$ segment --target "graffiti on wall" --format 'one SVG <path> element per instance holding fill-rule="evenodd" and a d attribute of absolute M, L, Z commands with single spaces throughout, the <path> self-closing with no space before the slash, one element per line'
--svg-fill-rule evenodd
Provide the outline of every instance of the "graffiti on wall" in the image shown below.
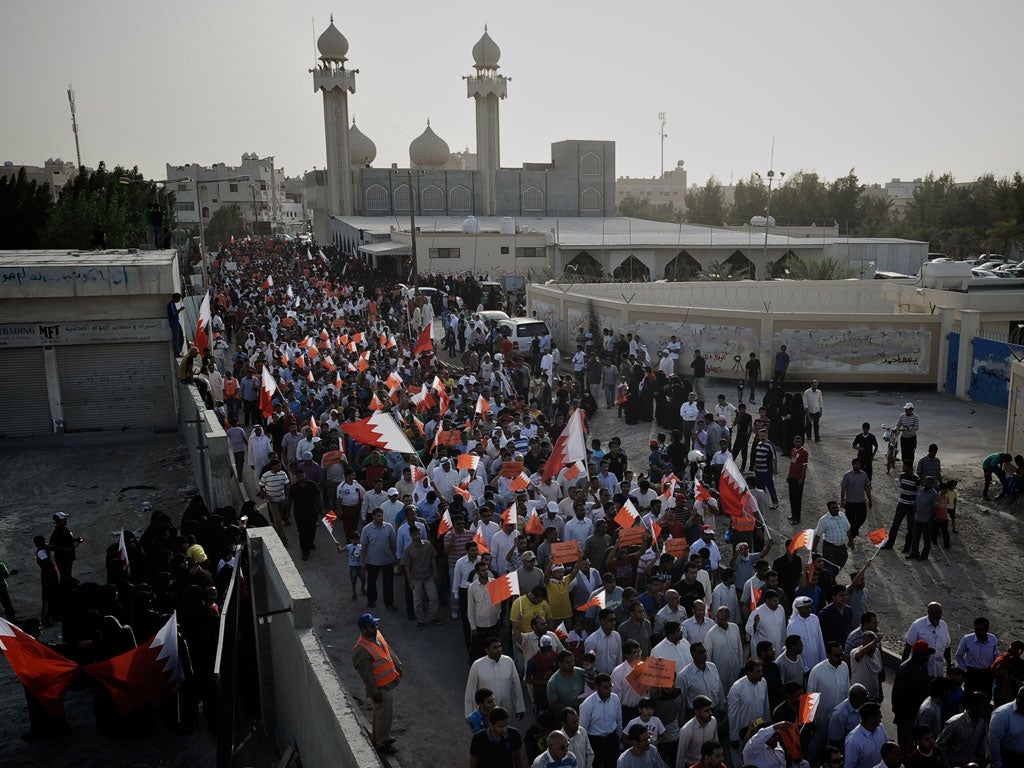
<path fill-rule="evenodd" d="M 835 372 L 905 374 L 930 374 L 932 331 L 923 329 L 877 328 L 863 327 L 809 329 L 779 329 L 773 335 L 773 349 L 777 350 L 784 343 L 791 358 L 791 371 L 811 373 L 824 371 Z"/>
<path fill-rule="evenodd" d="M 563 341 L 562 328 L 562 321 L 558 306 L 559 305 L 535 298 L 531 298 L 531 311 L 536 314 L 536 317 L 546 323 L 551 334 L 554 339 Z"/>
<path fill-rule="evenodd" d="M 973 354 L 969 394 L 972 399 L 1005 408 L 1009 405 L 1011 357 L 1024 357 L 1024 347 L 1008 344 L 1004 342 L 975 337 L 972 346 Z"/>
<path fill-rule="evenodd" d="M 674 334 L 682 345 L 681 364 L 686 371 L 694 349 L 700 349 L 702 355 L 707 361 L 707 375 L 731 378 L 743 378 L 744 367 L 751 351 L 758 351 L 758 339 L 754 329 L 747 326 L 639 321 L 636 330 L 655 358 L 655 350 L 665 349 Z"/>
<path fill-rule="evenodd" d="M 609 329 L 617 333 L 621 325 L 621 319 L 618 313 L 612 314 L 606 313 L 595 307 L 586 309 L 569 305 L 566 310 L 567 324 L 566 331 L 570 338 L 564 339 L 567 344 L 575 340 L 581 326 L 590 331 L 599 343 L 602 338 L 604 329 Z"/>

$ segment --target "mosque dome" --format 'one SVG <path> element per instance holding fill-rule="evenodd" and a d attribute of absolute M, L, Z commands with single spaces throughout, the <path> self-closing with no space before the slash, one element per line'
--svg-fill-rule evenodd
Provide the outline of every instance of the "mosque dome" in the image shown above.
<path fill-rule="evenodd" d="M 353 118 L 352 126 L 349 131 L 349 141 L 350 163 L 353 166 L 357 166 L 361 167 L 367 164 L 372 163 L 376 155 L 377 149 L 373 141 L 358 129 Z"/>
<path fill-rule="evenodd" d="M 442 167 L 448 162 L 450 155 L 449 145 L 433 131 L 428 120 L 426 128 L 422 134 L 411 142 L 409 149 L 411 162 L 418 167 Z"/>
<path fill-rule="evenodd" d="M 335 26 L 333 20 L 333 15 L 331 19 L 329 26 L 320 36 L 317 41 L 317 46 L 321 55 L 320 58 L 326 61 L 345 61 L 347 53 L 349 49 L 349 43 L 342 33 Z"/>
<path fill-rule="evenodd" d="M 489 35 L 486 27 L 482 36 L 472 49 L 472 54 L 476 68 L 497 68 L 500 57 L 500 49 Z"/>

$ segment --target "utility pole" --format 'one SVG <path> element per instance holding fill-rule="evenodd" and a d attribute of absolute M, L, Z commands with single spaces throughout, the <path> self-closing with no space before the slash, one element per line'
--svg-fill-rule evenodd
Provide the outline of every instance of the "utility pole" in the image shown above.
<path fill-rule="evenodd" d="M 658 118 L 660 122 L 660 128 L 659 132 L 660 140 L 660 178 L 664 178 L 664 141 L 667 136 L 665 132 L 666 120 L 667 116 L 665 112 L 658 113 Z"/>
<path fill-rule="evenodd" d="M 392 163 L 392 172 L 398 177 L 408 180 L 411 245 L 411 262 L 409 282 L 414 289 L 418 283 L 418 269 L 416 243 L 415 208 L 415 197 L 413 187 L 413 179 L 423 175 L 425 171 L 418 169 L 410 169 L 404 172 L 399 172 L 396 163 Z"/>
<path fill-rule="evenodd" d="M 72 126 L 76 148 L 77 165 L 80 169 L 82 165 L 82 160 L 80 151 L 79 136 L 76 115 L 75 95 L 71 85 L 68 85 L 67 94 L 70 106 L 72 122 Z"/>

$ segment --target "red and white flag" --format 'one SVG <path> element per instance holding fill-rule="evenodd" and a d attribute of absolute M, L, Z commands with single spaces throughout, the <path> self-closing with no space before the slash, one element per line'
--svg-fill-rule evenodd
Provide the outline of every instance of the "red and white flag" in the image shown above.
<path fill-rule="evenodd" d="M 210 341 L 209 332 L 212 317 L 211 310 L 211 301 L 209 291 L 204 296 L 199 309 L 197 325 L 193 340 L 195 347 L 203 354 L 208 350 Z"/>
<path fill-rule="evenodd" d="M 616 515 L 614 519 L 620 528 L 631 528 L 640 518 L 639 512 L 634 505 L 631 500 L 627 499 Z"/>
<path fill-rule="evenodd" d="M 492 605 L 497 605 L 513 596 L 518 596 L 520 592 L 518 577 L 516 571 L 510 571 L 504 575 L 488 582 L 486 586 L 491 600 Z"/>
<path fill-rule="evenodd" d="M 442 537 L 449 531 L 453 530 L 453 525 L 449 511 L 446 509 L 440 520 L 438 528 L 438 537 Z"/>
<path fill-rule="evenodd" d="M 421 354 L 433 351 L 433 322 L 426 324 L 419 334 L 415 343 L 413 353 L 417 356 Z"/>
<path fill-rule="evenodd" d="M 423 467 L 416 465 L 412 465 L 412 473 L 413 481 L 417 483 L 423 480 L 427 477 L 426 472 Z"/>
<path fill-rule="evenodd" d="M 606 606 L 606 593 L 604 587 L 600 587 L 596 592 L 588 601 L 579 606 L 576 610 L 581 612 L 586 611 L 590 608 L 595 607 L 603 610 Z"/>
<path fill-rule="evenodd" d="M 745 498 L 749 493 L 749 489 L 738 466 L 732 458 L 726 460 L 719 479 L 719 490 L 721 507 L 722 511 L 732 517 L 744 517 Z"/>
<path fill-rule="evenodd" d="M 816 692 L 802 694 L 800 697 L 799 711 L 797 724 L 802 725 L 813 722 L 817 713 L 820 700 L 820 693 Z"/>
<path fill-rule="evenodd" d="M 376 447 L 386 451 L 413 455 L 415 451 L 404 432 L 390 415 L 381 411 L 377 411 L 365 419 L 340 425 L 343 431 L 361 444 Z"/>
<path fill-rule="evenodd" d="M 393 390 L 398 389 L 403 386 L 404 382 L 401 376 L 398 372 L 391 372 L 385 382 L 389 390 Z"/>
<path fill-rule="evenodd" d="M 79 672 L 79 665 L 54 651 L 3 618 L 0 618 L 0 646 L 17 678 L 52 717 L 59 718 L 64 716 L 64 697 Z"/>
<path fill-rule="evenodd" d="M 699 479 L 695 479 L 694 484 L 695 501 L 702 502 L 710 501 L 712 497 L 711 493 L 703 484 Z"/>
<path fill-rule="evenodd" d="M 177 621 L 175 612 L 163 627 L 153 638 L 136 648 L 113 658 L 85 666 L 83 670 L 103 683 L 120 713 L 124 714 L 142 706 L 154 708 L 159 707 L 175 684 L 184 680 L 184 675 L 179 662 Z"/>
<path fill-rule="evenodd" d="M 291 284 L 288 284 L 285 295 L 286 298 L 289 303 L 294 299 L 294 293 Z"/>
<path fill-rule="evenodd" d="M 259 401 L 260 410 L 265 419 L 269 419 L 273 413 L 273 397 L 279 388 L 273 376 L 270 372 L 268 366 L 264 366 L 262 370 L 261 385 Z"/>
<path fill-rule="evenodd" d="M 465 501 L 470 502 L 473 500 L 472 494 L 471 493 L 466 486 L 466 484 L 461 484 L 453 487 L 453 493 L 458 495 L 462 497 Z"/>
<path fill-rule="evenodd" d="M 518 518 L 517 507 L 515 503 L 512 503 L 505 511 L 501 513 L 500 517 L 502 521 L 502 525 L 518 525 Z"/>
<path fill-rule="evenodd" d="M 329 510 L 324 516 L 321 521 L 333 538 L 335 525 L 337 521 L 337 515 L 333 510 Z"/>
<path fill-rule="evenodd" d="M 320 433 L 320 429 L 315 417 L 311 415 L 309 421 L 309 427 L 311 430 L 313 437 L 317 437 Z"/>
<path fill-rule="evenodd" d="M 762 595 L 762 590 L 755 586 L 751 585 L 750 610 L 754 611 L 760 603 Z"/>
<path fill-rule="evenodd" d="M 553 630 L 557 638 L 564 643 L 568 638 L 569 631 L 564 620 Z"/>
<path fill-rule="evenodd" d="M 577 408 L 570 416 L 565 428 L 556 440 L 551 455 L 542 469 L 542 481 L 546 483 L 563 469 L 565 465 L 578 461 L 587 461 L 587 450 L 585 441 L 582 409 Z"/>
<path fill-rule="evenodd" d="M 880 528 L 866 534 L 869 539 L 874 546 L 879 548 L 885 545 L 888 541 L 888 531 L 884 528 Z"/>
<path fill-rule="evenodd" d="M 814 540 L 814 529 L 804 529 L 796 534 L 791 540 L 787 549 L 792 554 L 802 547 L 812 551 Z"/>
<path fill-rule="evenodd" d="M 462 470 L 475 470 L 478 468 L 480 461 L 480 456 L 473 454 L 460 454 L 457 458 L 457 469 Z"/>
<path fill-rule="evenodd" d="M 577 479 L 585 469 L 583 461 L 577 461 L 567 468 L 564 471 L 562 476 L 565 481 L 571 482 Z"/>
<path fill-rule="evenodd" d="M 478 399 L 475 408 L 475 414 L 482 415 L 486 413 L 491 409 L 491 405 L 482 395 L 478 395 Z"/>
<path fill-rule="evenodd" d="M 274 285 L 273 277 L 269 274 L 264 280 L 261 285 L 261 289 L 267 290 L 273 287 Z"/>
<path fill-rule="evenodd" d="M 130 573 L 130 565 L 128 553 L 125 540 L 124 529 L 122 528 L 119 535 L 118 550 L 119 558 L 123 564 L 123 568 L 126 573 Z"/>
<path fill-rule="evenodd" d="M 531 510 L 527 516 L 524 530 L 527 534 L 536 535 L 543 535 L 545 529 L 543 522 L 536 510 Z"/>
<path fill-rule="evenodd" d="M 530 479 L 524 470 L 514 478 L 512 478 L 509 484 L 509 488 L 513 491 L 518 493 L 527 490 L 530 484 Z"/>
<path fill-rule="evenodd" d="M 487 541 L 483 535 L 481 530 L 478 528 L 474 534 L 473 541 L 477 544 L 479 553 L 488 553 L 490 550 Z"/>
<path fill-rule="evenodd" d="M 375 411 L 382 411 L 383 407 L 384 407 L 383 403 L 379 398 L 376 393 L 374 393 L 369 404 L 370 410 Z"/>

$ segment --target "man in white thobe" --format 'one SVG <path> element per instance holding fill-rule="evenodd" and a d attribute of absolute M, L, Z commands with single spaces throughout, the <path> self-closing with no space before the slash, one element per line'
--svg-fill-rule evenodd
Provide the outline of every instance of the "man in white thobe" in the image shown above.
<path fill-rule="evenodd" d="M 692 662 L 690 644 L 683 635 L 679 621 L 667 621 L 664 626 L 665 638 L 653 647 L 650 655 L 659 658 L 674 660 L 676 673 Z"/>
<path fill-rule="evenodd" d="M 496 639 L 485 648 L 486 655 L 473 663 L 470 669 L 466 685 L 464 702 L 466 718 L 477 708 L 474 696 L 478 689 L 487 688 L 494 692 L 495 701 L 497 706 L 520 715 L 525 713 L 525 704 L 521 682 L 514 663 L 510 657 L 502 654 L 501 641 Z"/>
<path fill-rule="evenodd" d="M 793 615 L 787 627 L 787 635 L 799 635 L 803 642 L 802 656 L 804 664 L 804 672 L 808 673 L 819 663 L 825 660 L 825 647 L 818 617 L 812 613 L 813 604 L 810 597 L 802 596 L 796 598 L 793 603 Z"/>
<path fill-rule="evenodd" d="M 756 648 L 761 641 L 770 641 L 775 648 L 785 647 L 786 625 L 785 611 L 780 604 L 778 592 L 774 590 L 766 590 L 764 594 L 764 603 L 751 612 L 746 623 L 746 632 L 750 639 L 750 658 L 757 658 Z"/>
<path fill-rule="evenodd" d="M 831 640 L 826 647 L 826 659 L 813 667 L 807 681 L 807 693 L 820 693 L 820 697 L 814 720 L 815 730 L 806 757 L 813 765 L 820 758 L 823 748 L 827 742 L 829 716 L 833 709 L 848 696 L 850 685 L 850 675 L 849 668 L 844 660 L 843 646 L 839 643 Z"/>
<path fill-rule="evenodd" d="M 704 642 L 708 653 L 708 660 L 717 666 L 724 691 L 728 693 L 734 683 L 741 674 L 744 661 L 740 631 L 737 625 L 729 621 L 730 613 L 729 608 L 721 607 L 716 614 L 716 624 L 710 628 Z"/>
<path fill-rule="evenodd" d="M 729 738 L 734 749 L 738 749 L 742 738 L 752 721 L 759 719 L 770 720 L 770 715 L 767 692 L 767 684 L 763 679 L 762 663 L 756 659 L 749 659 L 744 666 L 745 674 L 733 685 L 728 694 Z"/>

